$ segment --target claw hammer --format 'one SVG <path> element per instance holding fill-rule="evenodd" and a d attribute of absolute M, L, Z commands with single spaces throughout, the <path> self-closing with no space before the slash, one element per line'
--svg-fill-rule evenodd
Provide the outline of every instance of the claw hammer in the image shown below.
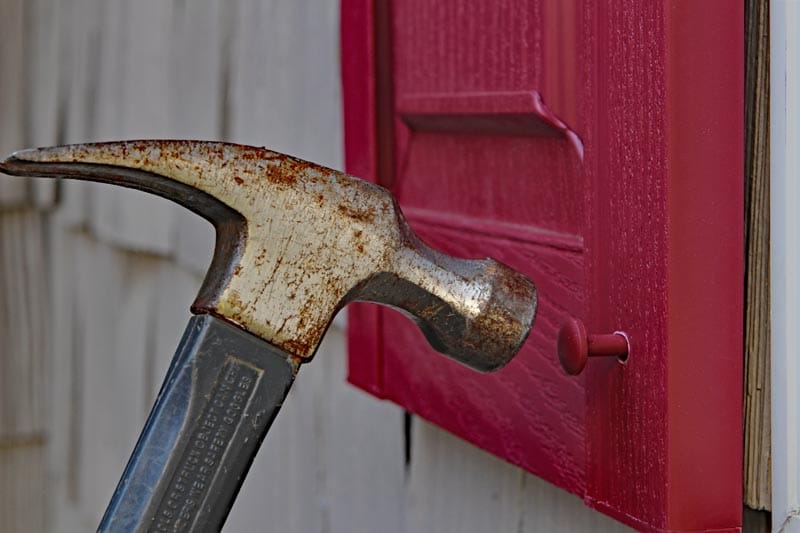
<path fill-rule="evenodd" d="M 481 372 L 498 369 L 512 358 L 526 339 L 534 318 L 537 301 L 536 288 L 526 276 L 492 259 L 472 260 L 454 258 L 427 247 L 410 229 L 390 192 L 358 178 L 261 148 L 216 142 L 147 140 L 73 145 L 18 151 L 0 164 L 0 171 L 11 175 L 70 178 L 104 182 L 154 193 L 179 203 L 213 223 L 217 236 L 213 259 L 192 309 L 192 314 L 151 413 L 98 529 L 102 531 L 204 531 L 221 529 L 251 463 L 302 364 L 311 360 L 335 313 L 350 301 L 368 301 L 397 308 L 415 322 L 434 349 Z"/>

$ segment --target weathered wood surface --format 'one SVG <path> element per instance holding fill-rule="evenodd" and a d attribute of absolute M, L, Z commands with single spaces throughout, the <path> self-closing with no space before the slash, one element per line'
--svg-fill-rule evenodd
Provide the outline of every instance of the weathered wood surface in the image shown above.
<path fill-rule="evenodd" d="M 2 190 L 0 205 L 0 320 L 2 337 L 0 427 L 0 462 L 0 531 L 88 531 L 96 526 L 157 390 L 188 315 L 188 308 L 210 257 L 214 236 L 209 224 L 162 200 L 105 186 L 72 182 L 59 184 L 58 207 L 47 212 L 53 187 L 15 183 Z M 0 61 L 4 75 L 0 83 L 1 151 L 31 145 L 138 137 L 213 138 L 266 146 L 341 168 L 342 151 L 337 2 L 323 0 L 147 1 L 101 0 L 0 0 Z M 431 426 L 415 420 L 408 435 L 401 410 L 345 385 L 344 333 L 334 326 L 315 361 L 303 369 L 285 407 L 268 436 L 232 512 L 226 531 L 348 532 L 449 532 L 620 531 L 626 528 L 584 507 L 583 502 Z M 9 313 L 9 304 L 25 313 Z"/>
<path fill-rule="evenodd" d="M 746 139 L 745 145 L 746 199 L 745 211 L 746 223 L 745 389 L 744 396 L 745 447 L 744 452 L 744 503 L 754 509 L 771 510 L 770 441 L 771 437 L 770 398 L 770 325 L 769 244 L 770 240 L 769 177 L 769 5 L 767 0 L 747 0 L 746 5 L 746 105 L 745 109 Z"/>
<path fill-rule="evenodd" d="M 49 314 L 46 302 L 46 266 L 43 255 L 44 228 L 41 214 L 32 209 L 20 209 L 5 211 L 0 207 L 0 337 L 2 344 L 0 348 L 0 531 L 39 531 L 44 530 L 46 515 L 37 509 L 45 502 L 46 490 L 46 397 L 45 369 L 48 337 L 45 333 Z"/>
<path fill-rule="evenodd" d="M 47 390 L 45 382 L 48 346 L 47 324 L 50 316 L 47 300 L 45 245 L 46 240 L 44 215 L 34 207 L 37 190 L 22 180 L 0 180 L 0 307 L 0 531 L 44 531 L 47 526 L 47 514 L 41 511 L 46 498 L 47 479 L 46 474 Z M 3 80 L 0 84 L 0 152 L 21 148 L 38 123 L 35 118 L 25 116 L 26 100 L 41 92 L 27 93 L 26 44 L 36 37 L 26 30 L 26 4 L 21 0 L 10 0 L 0 3 L 0 64 Z"/>

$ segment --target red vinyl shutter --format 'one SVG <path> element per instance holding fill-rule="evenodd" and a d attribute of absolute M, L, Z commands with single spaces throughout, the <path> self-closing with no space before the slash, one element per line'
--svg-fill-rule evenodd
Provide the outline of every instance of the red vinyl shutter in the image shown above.
<path fill-rule="evenodd" d="M 342 0 L 342 59 L 345 101 L 346 157 L 348 172 L 391 188 L 416 232 L 432 246 L 463 257 L 493 257 L 530 275 L 539 290 L 539 309 L 531 336 L 515 360 L 495 374 L 478 374 L 433 352 L 415 327 L 393 310 L 355 304 L 350 313 L 350 381 L 585 499 L 586 503 L 639 529 L 663 531 L 737 531 L 741 523 L 743 212 L 743 7 L 729 2 L 542 0 L 535 1 L 421 0 Z M 632 345 L 629 361 L 591 360 L 582 376 L 570 377 L 559 367 L 555 336 L 570 316 L 582 319 L 590 333 L 626 332 Z"/>

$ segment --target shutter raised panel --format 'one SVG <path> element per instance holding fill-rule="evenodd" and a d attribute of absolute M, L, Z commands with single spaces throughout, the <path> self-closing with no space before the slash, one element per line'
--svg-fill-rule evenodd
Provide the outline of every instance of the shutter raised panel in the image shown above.
<path fill-rule="evenodd" d="M 390 309 L 354 304 L 349 319 L 350 381 L 583 498 L 587 504 L 639 529 L 662 531 L 737 531 L 741 523 L 742 217 L 743 9 L 721 0 L 702 2 L 448 0 L 342 1 L 342 42 L 347 170 L 392 189 L 415 231 L 432 246 L 461 257 L 493 257 L 531 276 L 541 297 L 532 335 L 512 363 L 494 374 L 478 374 L 435 353 L 410 321 Z M 627 332 L 632 345 L 629 362 L 594 358 L 580 377 L 569 377 L 560 367 L 556 352 L 557 331 L 569 316 L 582 319 L 590 333 Z"/>

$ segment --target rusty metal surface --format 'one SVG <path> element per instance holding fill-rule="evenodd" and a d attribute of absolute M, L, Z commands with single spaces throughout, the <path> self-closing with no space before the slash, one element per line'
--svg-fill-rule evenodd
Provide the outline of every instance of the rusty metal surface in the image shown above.
<path fill-rule="evenodd" d="M 219 316 L 277 346 L 299 362 L 311 359 L 335 313 L 349 301 L 370 301 L 398 308 L 415 320 L 434 349 L 482 371 L 497 369 L 511 359 L 527 336 L 536 310 L 536 289 L 527 277 L 496 261 L 455 259 L 430 249 L 413 234 L 389 191 L 342 173 L 261 148 L 214 142 L 188 141 L 129 141 L 44 148 L 17 152 L 0 164 L 0 171 L 16 175 L 75 178 L 106 182 L 152 192 L 173 200 L 204 216 L 218 228 L 215 256 L 192 311 Z"/>

